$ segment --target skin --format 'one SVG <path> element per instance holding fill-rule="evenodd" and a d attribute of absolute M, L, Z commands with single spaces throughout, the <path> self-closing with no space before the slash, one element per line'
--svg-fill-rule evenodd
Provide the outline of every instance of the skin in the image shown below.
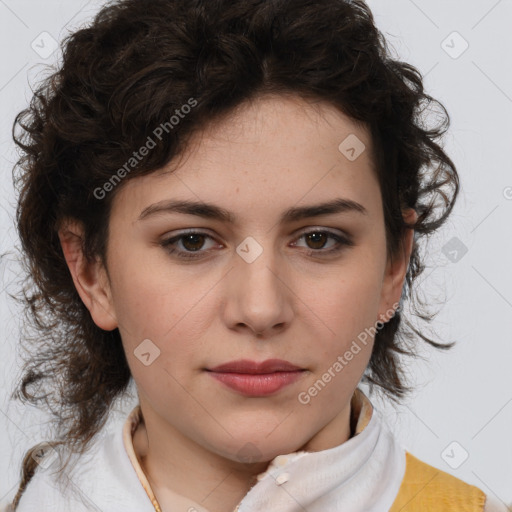
<path fill-rule="evenodd" d="M 60 230 L 60 239 L 75 285 L 96 324 L 104 330 L 119 328 L 128 361 L 137 388 L 145 423 L 134 434 L 135 450 L 160 504 L 169 506 L 169 488 L 214 512 L 233 510 L 275 456 L 300 450 L 317 451 L 335 447 L 350 438 L 350 400 L 370 359 L 373 339 L 306 405 L 298 401 L 299 393 L 308 390 L 361 333 L 386 316 L 400 298 L 412 246 L 412 231 L 408 229 L 402 250 L 392 260 L 387 258 L 382 200 L 371 157 L 371 139 L 367 130 L 327 103 L 308 103 L 298 97 L 264 96 L 246 105 L 193 138 L 183 158 L 148 176 L 127 179 L 114 198 L 109 227 L 106 270 L 100 261 L 86 262 L 80 250 L 81 225 L 69 220 Z M 306 369 L 299 380 L 268 397 L 245 397 L 212 378 L 205 369 L 240 358 L 260 361 L 278 357 Z M 233 224 L 180 213 L 163 212 L 137 220 L 143 209 L 170 198 L 213 203 L 233 213 L 237 222 Z M 360 203 L 367 212 L 349 211 L 281 224 L 280 215 L 288 208 L 322 203 L 340 197 Z M 182 260 L 159 243 L 192 228 L 211 237 L 177 241 L 174 248 L 190 254 L 197 247 L 203 254 L 196 260 Z M 348 160 L 337 147 L 350 134 L 355 134 L 367 148 L 355 161 Z M 151 339 L 161 354 L 147 367 L 133 353 L 144 339 Z M 264 251 L 249 264 L 235 250 L 250 235 Z M 354 243 L 329 256 L 320 254 L 338 245 L 333 237 L 318 235 L 326 230 L 347 237 Z M 240 452 L 250 441 L 254 451 L 255 462 L 242 462 Z M 403 213 L 409 222 L 416 217 L 412 210 Z M 303 231 L 318 234 L 310 241 Z"/>

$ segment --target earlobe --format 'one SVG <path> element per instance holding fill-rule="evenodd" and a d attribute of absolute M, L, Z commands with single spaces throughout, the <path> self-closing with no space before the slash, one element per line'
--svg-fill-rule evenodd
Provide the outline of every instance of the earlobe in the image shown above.
<path fill-rule="evenodd" d="M 384 277 L 381 300 L 381 307 L 379 313 L 379 320 L 386 322 L 390 319 L 389 311 L 396 308 L 393 306 L 399 304 L 414 244 L 414 230 L 410 228 L 405 231 L 401 248 L 394 257 L 389 259 L 386 266 L 386 273 Z M 409 208 L 403 212 L 404 220 L 409 224 L 413 224 L 417 218 L 417 212 L 413 209 Z"/>
<path fill-rule="evenodd" d="M 58 230 L 59 238 L 63 253 L 74 283 L 75 287 L 83 302 L 89 311 L 93 320 L 98 327 L 105 330 L 114 330 L 118 325 L 113 306 L 109 281 L 104 266 L 98 257 L 95 261 L 89 261 L 85 256 L 83 250 L 83 229 L 80 223 L 76 221 L 65 221 Z"/>

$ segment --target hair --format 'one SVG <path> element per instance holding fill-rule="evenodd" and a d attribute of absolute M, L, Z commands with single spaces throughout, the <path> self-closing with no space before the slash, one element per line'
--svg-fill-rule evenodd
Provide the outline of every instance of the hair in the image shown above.
<path fill-rule="evenodd" d="M 22 153 L 12 172 L 19 195 L 16 217 L 26 278 L 19 296 L 35 335 L 25 335 L 24 341 L 33 344 L 14 397 L 50 411 L 56 435 L 55 443 L 81 454 L 104 425 L 114 401 L 127 390 L 131 377 L 118 329 L 108 332 L 96 326 L 77 292 L 63 254 L 57 231 L 65 219 L 74 219 L 83 225 L 83 251 L 87 259 L 98 257 L 105 263 L 110 208 L 114 197 L 127 180 L 156 171 L 184 152 L 192 135 L 233 112 L 239 106 L 266 94 L 295 96 L 332 105 L 369 129 L 372 138 L 373 158 L 383 200 L 388 257 L 393 257 L 401 247 L 406 229 L 414 229 L 414 241 L 401 301 L 410 300 L 416 317 L 429 322 L 433 317 L 413 284 L 426 266 L 419 252 L 421 240 L 436 231 L 449 216 L 460 188 L 456 168 L 439 143 L 451 122 L 444 106 L 425 92 L 420 72 L 409 64 L 393 59 L 385 38 L 376 27 L 371 11 L 362 0 L 120 0 L 107 3 L 87 26 L 67 36 L 62 43 L 63 57 L 59 68 L 39 83 L 27 108 L 17 114 L 12 135 Z M 450 348 L 454 343 L 442 344 L 430 339 L 409 321 L 401 309 L 378 330 L 364 380 L 396 402 L 409 391 L 401 363 L 401 355 L 416 356 L 417 337 L 437 348 Z M 120 171 L 158 126 L 166 126 L 165 133 L 152 150 L 126 173 Z M 29 449 L 22 464 L 22 482 L 12 505 L 16 506 L 36 466 Z M 419 214 L 415 223 L 406 223 L 401 212 L 411 207 Z M 432 112 L 437 107 L 437 125 L 428 126 L 423 114 Z M 121 182 L 106 195 L 104 185 L 117 174 Z M 170 126 L 169 119 L 180 112 L 179 121 Z"/>

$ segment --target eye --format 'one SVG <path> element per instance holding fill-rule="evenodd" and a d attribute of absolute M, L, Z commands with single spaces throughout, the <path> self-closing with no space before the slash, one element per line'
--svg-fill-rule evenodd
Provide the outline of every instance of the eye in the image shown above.
<path fill-rule="evenodd" d="M 339 252 L 348 246 L 354 246 L 353 242 L 349 237 L 323 229 L 315 229 L 302 233 L 298 240 L 304 239 L 308 248 L 313 249 L 307 253 L 309 255 L 330 255 Z M 325 247 L 330 238 L 334 242 L 327 250 Z M 295 242 L 293 245 L 297 245 Z"/>
<path fill-rule="evenodd" d="M 159 243 L 163 247 L 171 254 L 173 254 L 182 259 L 194 259 L 202 257 L 206 251 L 202 250 L 206 239 L 214 240 L 209 234 L 196 231 L 190 231 L 164 240 Z M 181 244 L 183 248 L 175 248 Z"/>

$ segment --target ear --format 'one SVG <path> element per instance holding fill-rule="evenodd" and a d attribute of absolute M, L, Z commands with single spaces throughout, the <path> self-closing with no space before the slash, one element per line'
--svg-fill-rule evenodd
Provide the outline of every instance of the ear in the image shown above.
<path fill-rule="evenodd" d="M 92 261 L 87 260 L 83 252 L 83 228 L 78 221 L 66 220 L 61 226 L 58 231 L 61 247 L 75 286 L 84 304 L 88 309 L 95 324 L 103 330 L 114 330 L 118 325 L 113 306 L 110 285 L 106 270 L 99 257 Z"/>
<path fill-rule="evenodd" d="M 387 322 L 391 317 L 389 312 L 396 310 L 396 306 L 400 301 L 414 242 L 414 230 L 408 227 L 405 232 L 402 241 L 402 245 L 394 256 L 388 259 L 382 286 L 381 301 L 379 312 L 379 321 Z M 403 217 L 406 222 L 410 224 L 414 223 L 418 216 L 414 209 L 409 208 L 403 212 Z"/>

